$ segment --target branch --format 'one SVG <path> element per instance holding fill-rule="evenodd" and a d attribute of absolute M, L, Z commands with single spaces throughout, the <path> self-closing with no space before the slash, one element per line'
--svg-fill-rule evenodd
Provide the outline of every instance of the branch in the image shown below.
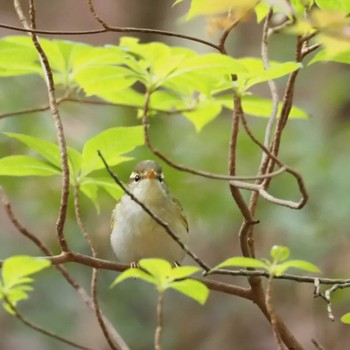
<path fill-rule="evenodd" d="M 50 108 L 56 130 L 58 146 L 59 146 L 62 169 L 62 178 L 61 199 L 59 213 L 56 225 L 57 234 L 60 246 L 63 251 L 68 251 L 68 246 L 63 232 L 67 213 L 69 190 L 69 169 L 66 144 L 63 127 L 58 108 L 58 104 L 56 98 L 55 87 L 51 67 L 47 57 L 35 33 L 31 32 L 30 35 L 35 48 L 37 50 L 46 80 Z M 25 17 L 21 6 L 19 0 L 14 0 L 14 6 L 18 16 L 24 28 L 29 29 L 35 29 L 36 25 L 35 20 L 35 11 L 34 0 L 30 0 L 30 23 L 29 25 Z"/>
<path fill-rule="evenodd" d="M 241 116 L 244 113 L 242 108 L 241 101 L 241 97 L 234 91 L 234 108 L 232 112 L 232 121 L 230 141 L 229 148 L 229 159 L 228 161 L 229 175 L 233 177 L 236 173 L 236 155 L 237 141 Z M 230 182 L 230 192 L 242 214 L 246 222 L 253 224 L 257 223 L 257 220 L 255 220 L 244 200 L 238 188 L 234 182 Z"/>
<path fill-rule="evenodd" d="M 278 346 L 278 349 L 283 350 L 284 348 L 279 331 L 277 323 L 276 315 L 272 305 L 272 288 L 273 274 L 271 274 L 268 280 L 265 296 L 265 302 L 267 310 L 270 316 L 270 319 L 273 332 L 275 338 Z"/>
<path fill-rule="evenodd" d="M 55 333 L 45 329 L 33 323 L 25 318 L 19 311 L 9 300 L 5 294 L 4 299 L 8 306 L 10 307 L 14 314 L 17 319 L 18 319 L 27 326 L 33 329 L 38 332 L 39 332 L 64 343 L 72 346 L 78 349 L 86 350 L 90 350 L 92 349 L 78 344 L 58 335 Z"/>

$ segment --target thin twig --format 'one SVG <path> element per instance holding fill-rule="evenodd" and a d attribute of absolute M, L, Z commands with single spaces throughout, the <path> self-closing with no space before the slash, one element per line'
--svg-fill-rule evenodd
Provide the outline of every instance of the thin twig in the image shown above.
<path fill-rule="evenodd" d="M 205 45 L 215 49 L 215 50 L 219 50 L 217 45 L 208 41 L 195 37 L 179 33 L 163 30 L 145 28 L 127 27 L 123 27 L 109 26 L 106 28 L 92 30 L 62 31 L 46 30 L 27 28 L 23 28 L 6 24 L 0 23 L 0 28 L 4 28 L 16 31 L 36 34 L 55 35 L 88 35 L 105 33 L 109 32 L 128 33 L 134 33 L 153 34 L 171 37 L 175 37 L 181 39 L 187 40 Z"/>
<path fill-rule="evenodd" d="M 11 309 L 16 317 L 18 319 L 27 326 L 33 329 L 38 332 L 39 332 L 59 341 L 69 345 L 78 349 L 87 350 L 91 350 L 91 348 L 86 347 L 69 340 L 51 331 L 45 329 L 40 326 L 37 325 L 25 318 L 16 307 L 12 304 L 8 298 L 4 294 L 4 299 L 6 303 Z"/>
<path fill-rule="evenodd" d="M 239 131 L 239 127 L 241 118 L 240 117 L 243 112 L 241 102 L 241 98 L 238 94 L 234 92 L 234 108 L 232 112 L 231 134 L 230 139 L 228 160 L 229 176 L 235 176 L 236 172 L 236 158 L 237 140 Z M 251 213 L 242 196 L 235 182 L 230 182 L 230 192 L 242 214 L 245 220 L 252 224 L 258 223 L 257 222 Z"/>
<path fill-rule="evenodd" d="M 318 350 L 325 350 L 325 348 L 315 339 L 311 339 L 311 341 L 316 348 Z"/>
<path fill-rule="evenodd" d="M 63 125 L 60 116 L 57 103 L 55 89 L 51 67 L 47 57 L 35 33 L 31 32 L 30 35 L 34 46 L 39 56 L 42 67 L 46 80 L 47 89 L 50 108 L 56 130 L 57 140 L 60 152 L 62 171 L 62 182 L 60 207 L 56 227 L 57 235 L 62 251 L 68 251 L 68 245 L 64 236 L 64 227 L 66 219 L 69 193 L 69 171 L 67 151 L 66 143 L 64 135 Z M 34 0 L 30 0 L 30 22 L 29 25 L 25 17 L 19 0 L 14 0 L 14 6 L 18 16 L 24 28 L 29 29 L 35 29 L 36 25 L 35 16 L 35 9 Z"/>
<path fill-rule="evenodd" d="M 274 80 L 269 80 L 268 83 L 272 99 L 272 104 L 271 113 L 265 130 L 264 143 L 263 143 L 266 148 L 268 148 L 270 144 L 272 130 L 275 123 L 277 117 L 279 98 L 276 84 Z M 271 7 L 264 23 L 263 29 L 261 49 L 261 54 L 264 67 L 265 71 L 266 70 L 270 69 L 269 57 L 268 52 L 268 31 L 270 26 L 271 18 L 274 12 Z M 264 167 L 263 165 L 266 161 L 268 155 L 263 151 L 260 168 Z"/>
<path fill-rule="evenodd" d="M 103 28 L 108 29 L 108 25 L 103 20 L 97 13 L 95 9 L 93 4 L 93 0 L 87 0 L 90 11 L 95 19 L 101 24 Z"/>
<path fill-rule="evenodd" d="M 155 350 L 161 350 L 161 338 L 163 326 L 163 308 L 164 296 L 164 292 L 159 291 L 161 292 L 158 293 L 157 310 L 157 325 L 155 333 L 154 346 L 155 344 Z"/>
<path fill-rule="evenodd" d="M 120 350 L 120 347 L 114 344 L 109 332 L 103 319 L 97 296 L 97 289 L 98 269 L 94 268 L 92 270 L 91 287 L 91 291 L 92 299 L 94 306 L 96 317 L 100 327 L 108 343 L 112 350 Z M 77 183 L 74 187 L 74 207 L 76 219 L 79 227 L 90 248 L 93 258 L 97 258 L 97 252 L 93 242 L 90 235 L 87 230 L 83 222 L 81 217 L 79 195 L 79 186 Z"/>
<path fill-rule="evenodd" d="M 97 152 L 99 156 L 103 162 L 108 172 L 113 179 L 124 192 L 126 194 L 134 201 L 141 206 L 142 209 L 159 225 L 164 228 L 167 233 L 171 236 L 173 240 L 177 242 L 186 253 L 195 261 L 206 271 L 210 270 L 210 267 L 195 255 L 179 238 L 170 228 L 168 224 L 162 220 L 154 213 L 143 203 L 134 196 L 123 184 L 110 168 L 107 163 L 100 151 Z"/>
<path fill-rule="evenodd" d="M 281 167 L 285 167 L 287 173 L 289 173 L 294 176 L 297 181 L 298 187 L 301 194 L 301 199 L 297 202 L 286 200 L 276 198 L 269 194 L 265 188 L 266 185 L 254 185 L 259 187 L 259 194 L 266 199 L 274 203 L 279 205 L 286 206 L 293 209 L 301 209 L 306 203 L 308 199 L 308 194 L 303 180 L 300 174 L 294 170 L 288 167 L 284 164 L 257 139 L 253 134 L 249 128 L 246 120 L 243 113 L 241 116 L 242 120 L 242 124 L 247 134 L 251 139 L 255 143 L 260 147 L 267 156 L 269 160 L 271 160 Z M 265 165 L 262 163 L 261 168 Z"/>

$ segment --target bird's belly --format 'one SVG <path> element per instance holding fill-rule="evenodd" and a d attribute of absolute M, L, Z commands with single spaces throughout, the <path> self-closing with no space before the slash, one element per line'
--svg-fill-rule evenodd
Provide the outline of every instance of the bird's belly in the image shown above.
<path fill-rule="evenodd" d="M 183 250 L 175 240 L 138 205 L 134 205 L 126 211 L 117 213 L 118 219 L 111 235 L 111 241 L 113 249 L 119 261 L 127 263 L 136 262 L 143 258 L 162 258 L 172 262 L 176 261 L 180 262 L 183 258 L 185 254 Z M 170 228 L 179 238 L 183 243 L 187 244 L 188 238 L 188 234 L 186 228 L 179 220 L 175 220 L 169 213 L 168 209 L 164 207 L 160 211 L 158 207 L 158 215 L 164 222 L 168 223 Z"/>

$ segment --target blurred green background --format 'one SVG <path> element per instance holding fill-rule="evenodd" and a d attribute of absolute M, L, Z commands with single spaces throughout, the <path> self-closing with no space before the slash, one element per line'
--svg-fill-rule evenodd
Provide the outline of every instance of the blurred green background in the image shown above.
<path fill-rule="evenodd" d="M 308 260 L 321 268 L 324 276 L 348 278 L 350 219 L 350 71 L 348 66 L 334 63 L 319 63 L 308 67 L 306 63 L 296 84 L 295 104 L 308 112 L 311 119 L 290 121 L 285 132 L 281 150 L 281 159 L 303 175 L 310 197 L 306 207 L 299 211 L 276 206 L 261 200 L 257 211 L 256 244 L 258 257 L 267 257 L 272 244 L 286 245 L 291 248 L 292 258 Z M 213 292 L 203 307 L 181 295 L 172 292 L 166 295 L 164 349 L 268 350 L 275 347 L 270 327 L 256 306 L 245 300 Z M 190 224 L 191 248 L 209 264 L 215 264 L 228 257 L 240 254 L 237 235 L 242 219 L 225 182 L 214 181 L 175 171 L 164 164 L 166 179 L 174 194 L 182 203 Z M 325 302 L 313 298 L 313 286 L 285 281 L 276 281 L 273 296 L 276 309 L 305 348 L 312 348 L 311 339 L 316 338 L 328 349 L 346 349 L 350 340 L 350 328 L 340 323 L 339 317 L 350 310 L 349 291 L 338 291 L 333 296 L 334 323 L 328 319 Z M 21 303 L 20 308 L 28 318 L 69 338 L 97 349 L 108 349 L 93 314 L 54 269 L 39 274 L 30 300 Z M 151 135 L 155 145 L 171 158 L 179 163 L 205 170 L 226 173 L 231 114 L 226 111 L 197 134 L 192 124 L 182 116 L 158 116 L 152 119 Z M 152 348 L 156 319 L 155 315 L 156 293 L 151 286 L 138 281 L 129 281 L 113 289 L 108 288 L 116 273 L 101 271 L 99 281 L 99 295 L 102 308 L 132 349 L 145 350 Z M 11 178 L 1 177 L 0 183 L 5 189 L 20 220 L 55 251 L 59 252 L 55 236 L 55 226 L 60 200 L 60 178 Z M 109 24 L 157 28 L 177 31 L 214 41 L 218 38 L 206 35 L 204 19 L 184 23 L 178 20 L 186 12 L 186 3 L 171 10 L 172 1 L 157 0 L 109 1 L 95 0 L 97 10 Z M 80 150 L 88 138 L 107 128 L 120 125 L 135 125 L 139 123 L 134 110 L 114 107 L 85 106 L 67 103 L 60 107 L 68 144 Z M 38 25 L 42 28 L 68 30 L 97 28 L 85 1 L 38 1 Z M 0 78 L 0 97 L 1 113 L 47 104 L 47 95 L 43 81 L 36 77 Z M 15 350 L 24 348 L 29 350 L 64 349 L 69 347 L 27 328 L 0 309 L 0 349 Z M 101 192 L 99 214 L 85 197 L 81 196 L 83 219 L 97 246 L 99 257 L 114 260 L 109 242 L 110 215 L 115 203 L 110 197 Z M 50 112 L 0 119 L 0 131 L 24 133 L 51 141 L 56 139 Z M 230 36 L 227 47 L 233 57 L 260 56 L 261 27 L 252 19 L 237 28 Z M 1 206 L 0 211 L 0 255 L 2 259 L 15 254 L 40 255 L 37 248 L 13 229 Z M 242 132 L 238 146 L 238 174 L 255 175 L 261 153 Z M 278 60 L 293 60 L 295 38 L 280 34 L 271 41 L 270 58 Z M 89 250 L 78 229 L 71 202 L 65 232 L 70 245 L 76 251 L 89 254 Z M 273 181 L 271 191 L 280 196 L 297 199 L 295 182 L 290 176 L 283 176 Z M 140 159 L 154 158 L 146 148 L 139 148 L 130 154 L 136 159 L 114 168 L 125 182 L 134 164 Z M 31 154 L 31 150 L 0 134 L 0 157 L 12 154 Z M 143 41 L 160 40 L 169 44 L 191 47 L 199 52 L 209 52 L 206 47 L 179 39 L 147 35 L 139 35 Z M 84 287 L 89 289 L 91 271 L 87 267 L 71 264 L 66 267 Z M 118 35 L 109 33 L 99 35 L 68 38 L 93 44 L 117 43 Z M 19 25 L 10 2 L 1 2 L 0 7 L 0 22 Z M 255 134 L 262 140 L 267 119 L 249 117 L 249 123 Z M 253 91 L 261 96 L 269 98 L 269 91 L 265 83 Z M 224 281 L 247 286 L 244 278 L 217 278 Z M 278 84 L 281 97 L 286 79 L 279 79 Z M 18 33 L 0 29 L 1 37 Z M 185 264 L 193 263 L 186 257 Z"/>

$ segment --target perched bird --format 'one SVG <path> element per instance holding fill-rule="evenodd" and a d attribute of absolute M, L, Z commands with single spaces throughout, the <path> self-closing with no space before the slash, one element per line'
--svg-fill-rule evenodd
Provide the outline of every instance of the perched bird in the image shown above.
<path fill-rule="evenodd" d="M 112 226 L 111 243 L 115 254 L 120 262 L 132 264 L 136 263 L 143 258 L 162 258 L 176 264 L 181 262 L 185 255 L 185 251 L 180 246 L 143 208 L 125 193 L 117 203 L 112 215 Z M 188 224 L 180 204 L 177 200 L 173 198 L 165 182 L 161 166 L 153 160 L 146 160 L 138 163 L 130 176 L 127 187 L 129 191 L 153 213 L 158 216 L 161 220 L 169 225 L 169 227 L 185 245 L 188 241 Z"/>

